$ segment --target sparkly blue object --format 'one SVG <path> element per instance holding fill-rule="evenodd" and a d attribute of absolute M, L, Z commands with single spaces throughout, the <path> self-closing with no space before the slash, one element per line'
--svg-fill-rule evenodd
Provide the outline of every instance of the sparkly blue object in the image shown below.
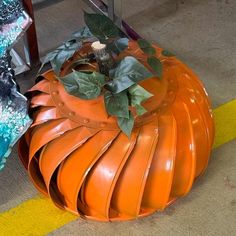
<path fill-rule="evenodd" d="M 32 21 L 23 9 L 19 0 L 0 0 L 0 171 L 4 166 L 13 146 L 29 127 L 32 122 L 28 114 L 28 103 L 26 98 L 18 92 L 17 85 L 14 80 L 14 72 L 11 66 L 11 58 L 9 52 L 10 49 L 24 32 Z"/>
<path fill-rule="evenodd" d="M 17 0 L 0 0 L 0 57 L 2 57 L 6 52 L 8 50 L 15 44 L 18 39 L 24 32 L 30 24 L 31 20 L 27 13 L 24 11 L 21 5 L 21 2 Z"/>

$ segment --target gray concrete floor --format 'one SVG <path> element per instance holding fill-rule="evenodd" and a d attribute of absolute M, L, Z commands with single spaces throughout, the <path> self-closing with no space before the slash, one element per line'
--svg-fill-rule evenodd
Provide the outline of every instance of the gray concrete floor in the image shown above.
<path fill-rule="evenodd" d="M 130 25 L 144 37 L 173 52 L 196 72 L 204 83 L 212 101 L 214 108 L 226 102 L 236 98 L 236 15 L 236 0 L 207 0 L 128 0 L 123 3 L 123 16 Z M 175 204 L 164 211 L 145 218 L 130 222 L 116 223 L 101 223 L 89 221 L 77 220 L 51 233 L 51 235 L 166 235 L 205 235 L 236 236 L 236 140 L 213 150 L 211 161 L 205 175 L 196 181 L 190 194 L 179 200 Z M 67 39 L 72 32 L 77 30 L 83 23 L 81 8 L 85 6 L 78 0 L 61 1 L 47 8 L 37 10 L 35 14 L 39 41 L 40 55 L 44 55 L 54 47 Z M 17 152 L 14 150 L 4 171 L 0 172 L 0 212 L 9 209 L 34 196 L 36 193 L 17 157 Z M 35 71 L 17 77 L 18 81 L 24 91 L 32 85 Z"/>

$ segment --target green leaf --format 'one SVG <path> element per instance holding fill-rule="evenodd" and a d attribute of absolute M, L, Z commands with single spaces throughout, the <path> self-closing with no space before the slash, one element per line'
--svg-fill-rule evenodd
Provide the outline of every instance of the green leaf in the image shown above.
<path fill-rule="evenodd" d="M 131 106 L 136 107 L 137 114 L 140 115 L 144 114 L 146 111 L 146 109 L 145 108 L 141 106 L 141 103 L 145 101 L 149 98 L 153 96 L 154 95 L 150 93 L 142 87 L 138 85 L 135 85 L 129 88 L 129 92 L 130 96 L 129 95 L 131 102 Z"/>
<path fill-rule="evenodd" d="M 51 65 L 54 71 L 55 71 L 57 75 L 60 71 L 62 64 L 73 55 L 76 50 L 82 46 L 82 41 L 86 39 L 93 38 L 93 36 L 88 28 L 88 27 L 85 26 L 78 31 L 73 33 L 72 35 L 72 39 L 69 40 L 64 43 L 53 51 L 47 54 L 38 72 L 39 73 L 42 69 L 45 64 L 51 61 Z"/>
<path fill-rule="evenodd" d="M 101 93 L 102 88 L 105 82 L 105 76 L 102 74 L 96 72 L 90 73 L 84 73 L 76 71 L 73 71 L 73 72 L 64 77 L 58 78 L 60 81 L 64 86 L 66 91 L 70 94 L 79 98 L 88 100 L 89 99 L 93 99 L 99 96 Z"/>
<path fill-rule="evenodd" d="M 93 36 L 88 27 L 86 26 L 83 27 L 78 31 L 75 32 L 71 35 L 77 39 L 81 40 L 86 39 L 94 37 Z"/>
<path fill-rule="evenodd" d="M 47 54 L 38 72 L 39 73 L 45 64 L 49 62 L 50 61 L 52 67 L 55 73 L 58 75 L 60 71 L 62 64 L 74 54 L 77 49 L 81 47 L 81 42 L 75 42 L 77 41 L 73 39 L 67 41 L 53 51 Z"/>
<path fill-rule="evenodd" d="M 41 66 L 38 71 L 38 73 L 41 71 L 45 64 L 49 62 L 54 59 L 58 52 L 58 50 L 54 50 L 56 51 L 53 51 L 49 53 L 45 56 L 44 60 L 41 65 Z"/>
<path fill-rule="evenodd" d="M 107 83 L 105 87 L 107 89 L 113 93 L 119 93 L 123 91 L 138 82 L 152 76 L 152 73 L 148 71 L 146 67 L 139 62 L 138 60 L 133 57 L 129 56 L 128 56 L 121 60 L 120 62 L 116 68 L 110 71 L 109 75 L 111 76 L 109 77 L 114 79 L 111 82 Z"/>
<path fill-rule="evenodd" d="M 131 86 L 135 84 L 136 83 L 127 76 L 123 76 L 125 77 L 119 77 L 119 78 L 115 80 L 115 79 L 109 82 L 104 86 L 105 88 L 106 89 L 111 92 L 115 94 L 117 94 L 125 90 Z"/>
<path fill-rule="evenodd" d="M 137 115 L 141 116 L 142 115 L 146 113 L 148 111 L 141 105 L 137 105 L 135 106 Z"/>
<path fill-rule="evenodd" d="M 127 38 L 121 38 L 119 39 L 114 42 L 116 46 L 119 51 L 120 52 L 121 52 L 127 48 L 128 46 L 129 39 Z"/>
<path fill-rule="evenodd" d="M 120 39 L 112 41 L 111 43 L 107 44 L 107 48 L 111 51 L 117 55 L 118 55 L 128 47 L 128 40 L 129 42 L 128 38 L 120 38 Z"/>
<path fill-rule="evenodd" d="M 111 19 L 104 15 L 96 14 L 93 13 L 91 14 L 84 12 L 84 18 L 85 22 L 89 29 L 92 34 L 96 37 L 102 42 L 110 38 L 115 38 L 119 36 L 121 36 L 121 32 L 119 28 L 115 25 Z"/>
<path fill-rule="evenodd" d="M 138 105 L 142 103 L 142 102 L 147 100 L 148 99 L 154 95 L 152 94 L 143 88 L 143 87 L 139 85 L 135 85 L 129 88 L 129 93 L 131 96 L 131 105 L 134 106 L 138 104 Z"/>
<path fill-rule="evenodd" d="M 140 48 L 145 48 L 152 47 L 152 45 L 150 44 L 151 43 L 144 39 L 138 39 L 137 41 Z"/>
<path fill-rule="evenodd" d="M 164 56 L 169 57 L 171 57 L 176 56 L 174 54 L 167 50 L 162 50 L 161 54 Z"/>
<path fill-rule="evenodd" d="M 147 54 L 151 56 L 151 55 L 155 55 L 156 54 L 156 50 L 153 46 L 152 48 L 151 42 L 150 44 L 147 40 L 143 39 L 138 39 L 137 41 L 139 46 L 145 54 Z"/>
<path fill-rule="evenodd" d="M 134 124 L 134 118 L 132 114 L 130 113 L 129 112 L 129 117 L 127 118 L 119 117 L 117 118 L 118 124 L 118 125 L 123 132 L 129 137 L 131 136 L 132 131 Z"/>
<path fill-rule="evenodd" d="M 113 115 L 118 117 L 129 118 L 129 103 L 127 93 L 125 90 L 124 92 L 116 94 L 112 94 L 111 92 L 107 92 L 104 94 L 104 98 L 106 109 L 106 111 L 109 113 L 107 114 Z"/>
<path fill-rule="evenodd" d="M 151 55 L 155 55 L 156 53 L 155 49 L 151 47 L 149 48 L 141 48 L 144 53 L 151 56 Z"/>
<path fill-rule="evenodd" d="M 59 47 L 56 55 L 51 61 L 51 65 L 55 73 L 58 75 L 61 69 L 62 64 L 72 56 L 74 56 L 73 55 L 77 49 L 81 47 L 81 42 L 77 42 L 73 40 L 63 43 L 65 44 Z"/>
<path fill-rule="evenodd" d="M 76 79 L 75 78 L 76 76 L 73 71 L 72 73 L 69 74 L 63 77 L 58 77 L 58 80 L 63 84 L 66 91 L 71 95 L 78 97 L 80 97 L 79 88 L 79 84 L 78 84 Z"/>
<path fill-rule="evenodd" d="M 160 78 L 162 78 L 162 74 L 163 68 L 161 61 L 158 58 L 154 57 L 149 57 L 147 60 L 148 64 L 152 69 L 155 73 L 156 76 Z"/>

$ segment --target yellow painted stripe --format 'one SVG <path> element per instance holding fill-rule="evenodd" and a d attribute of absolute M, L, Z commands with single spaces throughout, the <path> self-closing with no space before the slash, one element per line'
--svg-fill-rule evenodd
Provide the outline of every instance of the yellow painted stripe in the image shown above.
<path fill-rule="evenodd" d="M 0 236 L 40 236 L 45 235 L 62 226 L 76 219 L 77 217 L 69 213 L 56 208 L 50 200 L 44 197 L 36 196 L 38 197 L 33 198 L 22 203 L 16 207 L 9 210 L 1 214 L 0 215 Z"/>
<path fill-rule="evenodd" d="M 225 143 L 226 143 L 236 138 L 236 99 L 235 99 L 215 109 L 214 110 L 214 116 L 216 131 L 215 139 L 214 148 L 218 147 Z"/>
<path fill-rule="evenodd" d="M 27 236 L 31 235 L 36 236 L 40 236 L 45 235 L 72 221 L 76 219 L 76 216 L 64 211 L 57 209 L 50 200 L 39 196 L 32 199 L 26 201 L 22 203 L 16 207 L 9 210 L 0 214 L 0 236 L 7 236 L 11 235 L 18 236 Z M 217 147 L 236 138 L 236 100 L 234 100 L 221 106 L 214 110 L 215 121 L 216 127 L 216 134 L 214 147 Z"/>

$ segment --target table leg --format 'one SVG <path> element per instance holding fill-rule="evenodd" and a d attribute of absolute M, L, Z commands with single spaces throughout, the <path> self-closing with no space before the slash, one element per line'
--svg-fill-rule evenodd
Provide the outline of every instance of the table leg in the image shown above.
<path fill-rule="evenodd" d="M 30 16 L 33 22 L 28 29 L 24 37 L 25 48 L 25 54 L 27 62 L 32 67 L 37 66 L 40 62 L 38 47 L 37 37 L 35 25 L 34 14 L 33 10 L 32 1 L 30 0 L 22 0 L 23 4 L 27 12 Z"/>

